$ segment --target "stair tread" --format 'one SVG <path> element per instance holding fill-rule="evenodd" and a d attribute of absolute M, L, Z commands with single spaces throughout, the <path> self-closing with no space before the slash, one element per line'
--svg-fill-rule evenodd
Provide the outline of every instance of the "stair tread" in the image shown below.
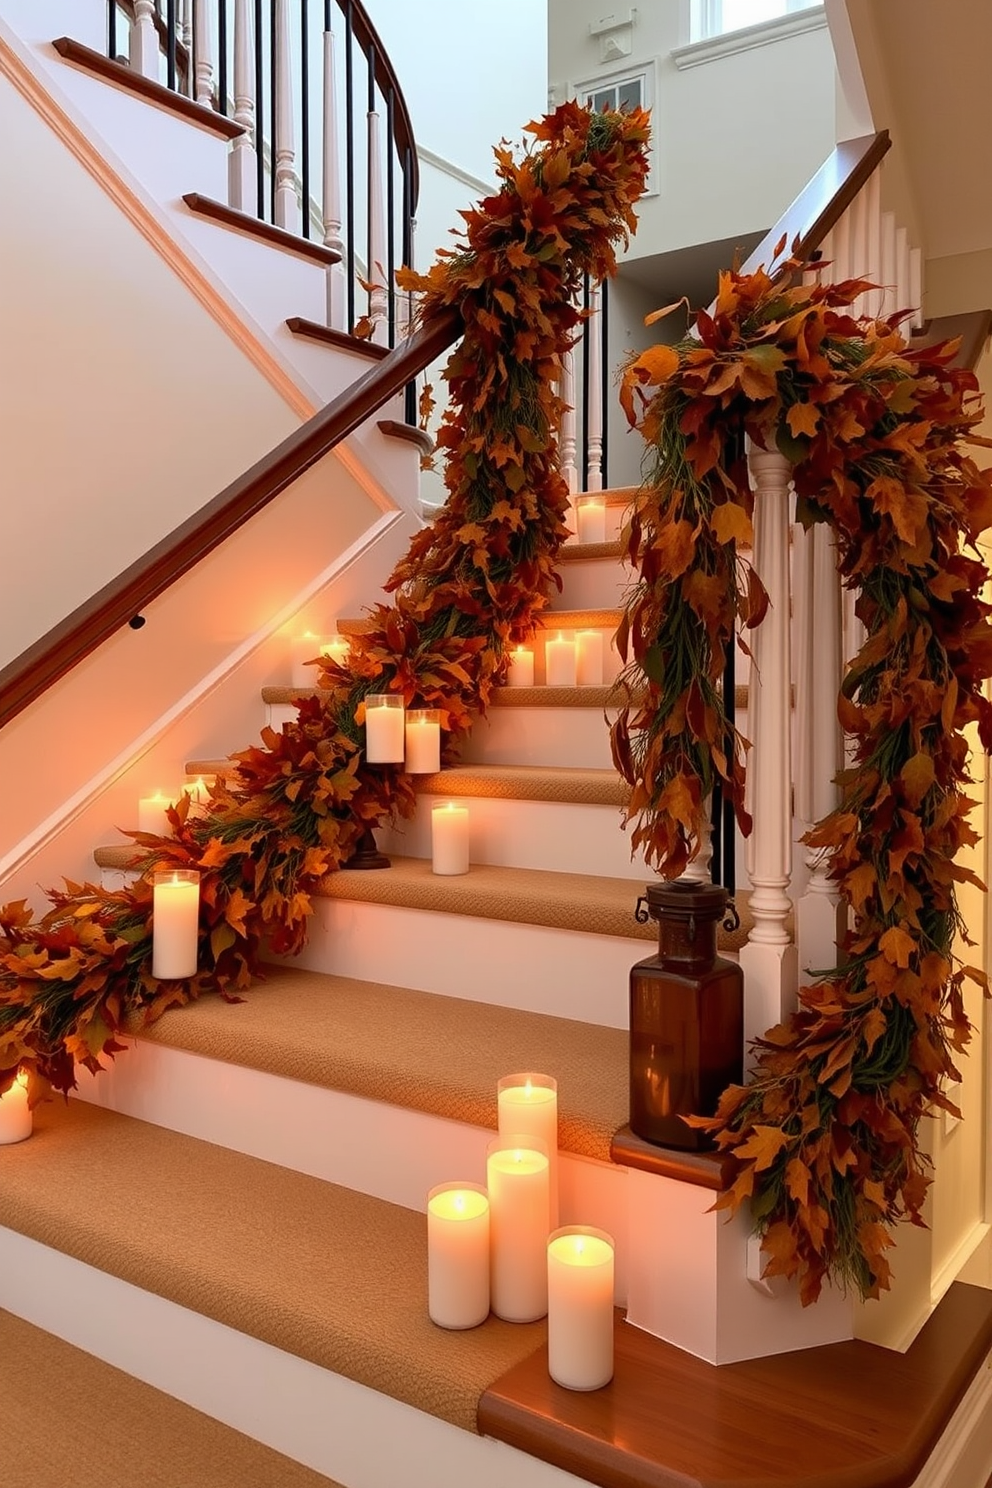
<path fill-rule="evenodd" d="M 478 1329 L 452 1333 L 435 1327 L 427 1316 L 426 1215 L 225 1148 L 77 1101 L 39 1107 L 32 1139 L 4 1150 L 4 1181 L 0 1191 L 0 1223 L 96 1268 L 469 1431 L 475 1431 L 477 1400 L 493 1381 L 539 1346 L 546 1335 L 544 1324 L 512 1325 L 492 1317 Z"/>
<path fill-rule="evenodd" d="M 494 689 L 491 699 L 491 707 L 575 707 L 605 709 L 613 688 L 605 686 L 550 687 L 546 686 L 522 687 L 499 686 Z M 308 697 L 321 696 L 321 688 L 288 685 L 267 685 L 260 690 L 263 702 L 270 705 L 282 705 L 291 704 Z"/>
<path fill-rule="evenodd" d="M 75 1488 L 243 1488 L 246 1484 L 279 1484 L 279 1488 L 342 1488 L 339 1484 L 22 1319 L 0 1309 L 0 1356 L 4 1361 L 4 1488 L 47 1488 L 70 1484 Z"/>
<path fill-rule="evenodd" d="M 628 1052 L 626 1032 L 560 1017 L 296 968 L 271 966 L 236 1006 L 210 996 L 170 1011 L 150 1027 L 130 1030 L 153 1042 L 369 1099 L 480 1127 L 496 1129 L 496 1087 L 499 1077 L 516 1070 L 544 1070 L 556 1076 L 559 1092 L 559 1141 L 561 1149 L 609 1163 L 612 1136 L 627 1118 Z"/>
<path fill-rule="evenodd" d="M 413 777 L 418 793 L 434 796 L 451 795 L 478 798 L 491 798 L 602 805 L 620 808 L 627 791 L 616 770 L 587 767 L 513 766 L 471 764 L 446 767 L 439 772 Z M 234 774 L 236 767 L 230 760 L 206 759 L 188 761 L 185 768 L 187 776 L 200 777 Z"/>
<path fill-rule="evenodd" d="M 622 555 L 621 541 L 617 540 L 592 543 L 568 542 L 558 552 L 558 560 L 563 562 L 602 559 L 614 559 L 620 562 Z"/>
<path fill-rule="evenodd" d="M 537 630 L 561 630 L 607 628 L 616 629 L 622 616 L 622 610 L 618 607 L 567 610 L 550 609 L 541 612 L 538 620 Z M 367 634 L 375 623 L 371 616 L 339 618 L 337 622 L 338 634 L 349 636 Z"/>

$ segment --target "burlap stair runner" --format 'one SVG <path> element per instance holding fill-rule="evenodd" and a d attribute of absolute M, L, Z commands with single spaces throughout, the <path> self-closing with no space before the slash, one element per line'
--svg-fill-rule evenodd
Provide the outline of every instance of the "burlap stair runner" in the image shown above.
<path fill-rule="evenodd" d="M 621 542 L 617 540 L 592 543 L 569 542 L 562 546 L 557 555 L 557 562 L 570 562 L 603 559 L 620 561 L 622 554 Z"/>
<path fill-rule="evenodd" d="M 343 1488 L 339 1484 L 11 1314 L 0 1310 L 0 1409 L 4 1488 Z"/>
<path fill-rule="evenodd" d="M 559 1091 L 559 1141 L 562 1149 L 609 1162 L 612 1133 L 627 1119 L 627 1035 L 623 1031 L 557 1017 L 294 968 L 267 967 L 265 981 L 253 986 L 235 1006 L 212 997 L 170 1011 L 151 1027 L 130 1030 L 158 1044 L 468 1124 L 496 1129 L 496 1081 L 509 1071 L 547 1069 L 555 1072 Z"/>
<path fill-rule="evenodd" d="M 543 630 L 609 629 L 615 631 L 620 621 L 622 612 L 618 607 L 576 610 L 544 610 L 540 617 Z M 365 634 L 372 629 L 374 622 L 370 616 L 341 618 L 337 622 L 338 633 L 345 636 Z"/>
<path fill-rule="evenodd" d="M 511 1325 L 491 1317 L 481 1328 L 453 1334 L 434 1327 L 427 1316 L 425 1215 L 159 1127 L 76 1101 L 39 1107 L 32 1139 L 1 1152 L 0 1224 L 130 1283 L 469 1431 L 476 1430 L 476 1407 L 482 1392 L 505 1371 L 541 1345 L 547 1333 L 543 1324 Z"/>

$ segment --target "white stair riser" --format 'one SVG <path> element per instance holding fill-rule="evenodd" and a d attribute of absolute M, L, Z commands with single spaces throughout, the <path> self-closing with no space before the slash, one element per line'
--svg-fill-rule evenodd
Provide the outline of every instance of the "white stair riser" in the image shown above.
<path fill-rule="evenodd" d="M 322 899 L 316 903 L 307 947 L 288 964 L 326 972 L 621 1028 L 628 1027 L 628 975 L 631 965 L 652 953 L 651 941 L 593 934 L 388 905 Z M 637 883 L 631 883 L 631 916 L 639 893 Z"/>
<path fill-rule="evenodd" d="M 633 579 L 632 570 L 623 566 L 617 558 L 569 560 L 559 564 L 559 573 L 563 583 L 563 592 L 552 601 L 552 609 L 581 610 L 614 606 L 619 608 Z"/>
<path fill-rule="evenodd" d="M 466 763 L 589 768 L 612 768 L 608 723 L 601 708 L 552 708 L 530 707 L 516 708 L 499 706 L 491 708 L 486 718 L 477 721 L 462 753 Z"/>
<path fill-rule="evenodd" d="M 379 846 L 386 852 L 427 859 L 431 858 L 431 813 L 434 808 L 452 800 L 468 808 L 470 828 L 470 858 L 473 863 L 630 878 L 642 883 L 647 871 L 641 862 L 631 862 L 629 836 L 622 831 L 619 807 L 483 797 L 459 797 L 456 791 L 450 796 L 419 796 L 416 818 L 378 833 Z"/>
<path fill-rule="evenodd" d="M 477 1436 L 117 1278 L 8 1229 L 0 1228 L 0 1306 L 286 1455 L 353 1488 L 463 1488 L 466 1482 L 483 1488 L 588 1488 L 586 1482 L 492 1439 Z"/>

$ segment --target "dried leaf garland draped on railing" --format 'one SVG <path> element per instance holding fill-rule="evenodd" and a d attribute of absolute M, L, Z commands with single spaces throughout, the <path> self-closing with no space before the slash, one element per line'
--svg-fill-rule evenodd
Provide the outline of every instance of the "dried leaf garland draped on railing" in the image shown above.
<path fill-rule="evenodd" d="M 986 564 L 962 551 L 992 522 L 992 480 L 965 452 L 979 418 L 973 374 L 949 366 L 954 347 L 910 351 L 894 321 L 856 321 L 848 310 L 865 284 L 795 284 L 803 266 L 790 261 L 792 281 L 725 273 L 713 313 L 696 316 L 697 339 L 647 352 L 628 367 L 623 394 L 631 417 L 640 388 L 640 426 L 655 456 L 627 533 L 629 554 L 641 571 L 621 628 L 633 651 L 622 681 L 629 700 L 613 731 L 615 759 L 633 788 L 628 813 L 638 840 L 666 876 L 676 876 L 699 845 L 705 796 L 716 777 L 725 783 L 743 818 L 743 751 L 722 752 L 734 709 L 719 696 L 719 681 L 735 618 L 752 625 L 763 613 L 761 586 L 735 563 L 733 543 L 749 541 L 751 506 L 744 437 L 780 450 L 792 463 L 801 521 L 828 523 L 868 638 L 844 679 L 838 707 L 855 754 L 840 778 L 841 803 L 806 839 L 829 854 L 829 872 L 851 913 L 839 968 L 802 989 L 798 1014 L 757 1042 L 753 1084 L 728 1090 L 709 1129 L 739 1163 L 736 1182 L 719 1203 L 733 1210 L 749 1200 L 771 1275 L 799 1276 L 804 1301 L 815 1300 L 828 1273 L 871 1297 L 888 1285 L 889 1224 L 905 1216 L 918 1223 L 928 1180 L 918 1123 L 934 1106 L 952 1109 L 942 1089 L 970 1035 L 961 983 L 984 974 L 956 964 L 951 950 L 959 924 L 953 885 L 975 877 L 954 858 L 977 837 L 968 822 L 966 727 L 976 723 L 983 748 L 992 748 L 992 709 L 981 688 L 992 669 Z"/>
<path fill-rule="evenodd" d="M 328 663 L 322 676 L 325 695 L 300 704 L 298 720 L 237 756 L 237 776 L 215 785 L 205 817 L 192 817 L 185 797 L 172 815 L 173 839 L 134 834 L 145 874 L 131 887 L 115 893 L 73 884 L 51 893 L 52 911 L 37 923 L 21 903 L 0 910 L 0 1093 L 9 1086 L 20 1064 L 32 1071 L 32 1099 L 49 1087 L 72 1089 L 76 1062 L 98 1070 L 101 1057 L 121 1049 L 115 1035 L 135 1013 L 151 1021 L 169 1006 L 213 989 L 229 995 L 250 982 L 264 944 L 286 954 L 302 948 L 315 886 L 349 857 L 366 827 L 414 809 L 413 784 L 400 768 L 367 766 L 363 756 L 364 699 L 369 691 L 396 691 L 410 704 L 441 709 L 450 749 L 487 704 L 508 644 L 533 628 L 555 582 L 554 557 L 565 535 L 566 489 L 557 471 L 558 371 L 579 319 L 574 296 L 585 272 L 597 277 L 614 272 L 614 246 L 634 230 L 633 204 L 645 190 L 648 126 L 644 112 L 596 114 L 568 103 L 528 129 L 536 141 L 518 164 L 503 147 L 495 152 L 500 189 L 465 216 L 464 244 L 441 254 L 427 276 L 404 275 L 404 286 L 421 291 L 421 318 L 455 304 L 464 320 L 464 337 L 447 365 L 452 400 L 438 439 L 446 453 L 448 501 L 432 526 L 419 534 L 388 584 L 396 599 L 373 610 L 371 632 L 353 641 L 347 671 Z M 199 868 L 201 875 L 200 972 L 189 982 L 158 983 L 150 974 L 151 869 L 156 865 Z"/>

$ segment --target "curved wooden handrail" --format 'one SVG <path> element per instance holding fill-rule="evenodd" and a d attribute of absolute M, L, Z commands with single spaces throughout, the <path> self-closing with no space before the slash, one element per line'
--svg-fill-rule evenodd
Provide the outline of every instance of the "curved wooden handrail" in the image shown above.
<path fill-rule="evenodd" d="M 419 164 L 412 124 L 404 97 L 392 65 L 382 42 L 360 0 L 336 0 L 339 10 L 346 15 L 350 5 L 352 21 L 352 33 L 367 59 L 371 51 L 376 83 L 383 95 L 388 96 L 391 90 L 393 101 L 393 140 L 400 159 L 408 159 L 410 164 L 410 214 L 415 214 L 419 196 Z"/>
<path fill-rule="evenodd" d="M 0 729 L 5 725 L 229 537 L 323 455 L 336 446 L 454 342 L 461 331 L 461 316 L 451 307 L 399 345 L 357 381 L 150 550 L 0 671 Z"/>

